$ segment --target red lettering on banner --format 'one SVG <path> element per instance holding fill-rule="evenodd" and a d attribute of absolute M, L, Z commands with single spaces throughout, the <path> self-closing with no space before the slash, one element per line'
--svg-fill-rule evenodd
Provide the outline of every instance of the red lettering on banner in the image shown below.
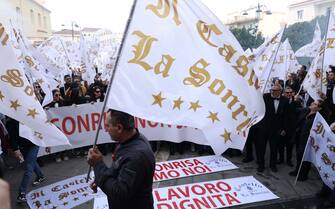
<path fill-rule="evenodd" d="M 185 160 L 185 164 L 187 164 L 187 166 L 194 166 L 194 165 L 191 160 Z"/>
<path fill-rule="evenodd" d="M 98 122 L 99 124 L 100 114 L 98 113 L 92 113 L 91 115 L 92 125 L 92 129 L 94 132 L 97 128 Z"/>
<path fill-rule="evenodd" d="M 164 163 L 162 164 L 165 170 L 174 169 L 173 164 L 169 163 Z"/>
<path fill-rule="evenodd" d="M 168 196 L 168 199 L 171 200 L 174 198 L 181 199 L 183 198 L 172 188 L 169 188 L 167 192 Z"/>
<path fill-rule="evenodd" d="M 239 203 L 241 202 L 228 193 L 226 194 L 225 195 L 225 196 L 229 205 L 232 205 L 233 203 L 234 202 Z M 235 194 L 236 196 L 236 193 Z"/>
<path fill-rule="evenodd" d="M 197 165 L 203 165 L 203 163 L 196 159 L 194 159 L 194 164 Z"/>
<path fill-rule="evenodd" d="M 181 190 L 183 189 L 181 187 L 177 187 L 178 192 L 179 192 L 186 198 L 190 197 L 190 190 L 188 186 L 185 186 L 185 190 Z"/>
<path fill-rule="evenodd" d="M 167 198 L 162 198 L 159 193 L 158 191 L 154 191 L 154 194 L 158 202 L 163 201 L 167 201 Z"/>
<path fill-rule="evenodd" d="M 201 199 L 195 198 L 193 199 L 194 203 L 197 207 L 198 208 L 202 208 L 200 209 L 207 208 L 211 208 L 211 206 L 207 201 L 205 198 L 206 197 L 201 197 Z"/>
<path fill-rule="evenodd" d="M 67 116 L 69 117 L 65 117 L 62 122 L 62 128 L 63 132 L 67 135 L 71 135 L 75 132 L 76 128 L 76 124 L 75 120 L 71 117 Z M 70 132 L 67 128 L 67 125 L 66 124 L 68 120 L 71 124 L 71 127 Z"/>
<path fill-rule="evenodd" d="M 146 126 L 146 120 L 138 118 L 136 118 L 135 122 L 136 120 L 135 124 L 137 125 L 135 125 L 138 129 L 140 124 L 141 128 L 145 128 Z M 139 120 L 139 124 L 138 122 Z"/>
<path fill-rule="evenodd" d="M 191 190 L 194 194 L 199 195 L 204 195 L 206 192 L 205 188 L 204 188 L 200 185 L 192 185 Z M 198 187 L 198 192 L 197 190 Z"/>
<path fill-rule="evenodd" d="M 212 195 L 212 198 L 216 198 L 220 203 L 222 206 L 225 206 L 225 204 L 223 200 L 222 199 L 222 195 L 220 194 L 216 195 Z"/>
<path fill-rule="evenodd" d="M 211 196 L 208 196 L 207 198 L 213 206 L 213 207 L 217 208 L 215 207 L 218 207 L 214 201 L 213 200 Z"/>
<path fill-rule="evenodd" d="M 163 169 L 162 165 L 157 163 L 155 166 L 155 171 L 157 172 L 158 171 L 162 171 Z"/>
<path fill-rule="evenodd" d="M 194 166 L 194 170 L 199 174 L 203 174 L 206 173 L 206 168 L 200 166 L 196 166 L 195 168 Z"/>
<path fill-rule="evenodd" d="M 168 177 L 166 173 L 162 172 L 155 172 L 154 175 L 154 181 L 158 181 L 168 179 Z"/>
<path fill-rule="evenodd" d="M 216 189 L 215 185 L 214 185 L 211 183 L 205 183 L 204 185 L 208 191 L 208 192 L 212 194 L 213 193 L 219 193 L 221 192 L 217 189 Z"/>
<path fill-rule="evenodd" d="M 182 129 L 184 127 L 181 125 L 177 125 L 176 128 L 178 129 Z"/>
<path fill-rule="evenodd" d="M 180 205 L 180 209 L 184 209 L 188 208 L 193 209 L 197 209 L 190 203 L 191 204 L 186 204 L 190 202 L 190 200 L 182 200 L 179 205 Z M 174 208 L 175 209 L 179 209 L 179 208 L 175 202 L 173 202 Z"/>
<path fill-rule="evenodd" d="M 82 126 L 84 127 L 86 131 L 90 131 L 89 121 L 89 117 L 87 113 L 85 116 L 85 122 L 82 117 L 83 116 L 78 115 L 77 117 L 78 123 L 78 130 L 80 134 L 82 131 Z"/>
<path fill-rule="evenodd" d="M 158 126 L 159 123 L 158 122 L 154 122 L 148 121 L 148 125 L 153 128 Z"/>
<path fill-rule="evenodd" d="M 195 171 L 190 167 L 191 168 L 186 168 L 182 169 L 182 173 L 183 171 L 186 176 L 191 175 L 195 175 Z"/>
<path fill-rule="evenodd" d="M 176 161 L 174 162 L 172 162 L 172 163 L 175 168 L 175 169 L 182 168 L 184 167 L 180 165 L 180 162 Z"/>
<path fill-rule="evenodd" d="M 173 209 L 172 206 L 168 205 L 170 204 L 164 203 L 159 203 L 158 205 L 157 203 L 157 208 L 160 209 Z"/>
<path fill-rule="evenodd" d="M 59 128 L 60 128 L 60 125 L 58 124 L 59 125 L 55 124 L 56 122 L 59 123 L 59 119 L 60 118 L 54 118 L 49 121 L 55 125 Z"/>
<path fill-rule="evenodd" d="M 222 191 L 227 192 L 231 190 L 230 184 L 229 186 L 227 183 L 223 182 L 218 182 L 216 185 L 217 189 L 218 188 Z"/>
<path fill-rule="evenodd" d="M 176 178 L 180 176 L 179 172 L 174 170 L 169 170 L 171 171 L 167 171 L 169 172 L 167 173 L 169 177 L 174 178 Z"/>

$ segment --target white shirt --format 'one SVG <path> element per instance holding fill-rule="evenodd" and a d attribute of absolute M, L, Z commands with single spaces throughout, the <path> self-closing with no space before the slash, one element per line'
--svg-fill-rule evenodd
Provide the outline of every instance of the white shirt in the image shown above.
<path fill-rule="evenodd" d="M 279 100 L 275 99 L 274 98 L 274 103 L 275 113 L 277 113 L 278 108 L 279 104 Z"/>

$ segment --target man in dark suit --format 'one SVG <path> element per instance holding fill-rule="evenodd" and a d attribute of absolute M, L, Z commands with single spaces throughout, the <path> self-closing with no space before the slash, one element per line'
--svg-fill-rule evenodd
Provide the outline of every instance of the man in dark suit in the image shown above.
<path fill-rule="evenodd" d="M 265 162 L 264 158 L 267 144 L 267 141 L 269 141 L 270 149 L 270 169 L 274 172 L 278 171 L 276 166 L 277 156 L 277 150 L 278 142 L 281 136 L 285 136 L 287 132 L 286 124 L 286 119 L 288 107 L 288 99 L 282 96 L 281 97 L 282 87 L 278 84 L 274 84 L 271 89 L 271 93 L 264 94 L 263 98 L 265 103 L 266 110 L 265 115 L 258 125 L 259 129 L 259 134 L 256 140 L 256 151 L 258 166 L 257 172 L 263 172 L 265 168 Z"/>

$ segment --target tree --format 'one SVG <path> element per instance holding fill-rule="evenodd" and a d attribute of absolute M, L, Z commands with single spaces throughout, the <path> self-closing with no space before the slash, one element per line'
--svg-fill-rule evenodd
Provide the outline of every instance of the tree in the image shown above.
<path fill-rule="evenodd" d="M 243 28 L 232 28 L 230 29 L 231 31 L 239 42 L 244 50 L 247 50 L 248 48 L 253 49 L 251 48 L 256 48 L 261 45 L 264 41 L 264 38 L 260 32 L 259 32 L 256 34 L 257 28 L 249 27 L 247 30 L 244 26 Z"/>

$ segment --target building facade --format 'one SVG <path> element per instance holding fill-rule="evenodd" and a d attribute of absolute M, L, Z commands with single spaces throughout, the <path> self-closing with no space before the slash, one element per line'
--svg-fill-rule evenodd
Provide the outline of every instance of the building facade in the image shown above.
<path fill-rule="evenodd" d="M 37 44 L 49 38 L 52 34 L 50 16 L 51 11 L 50 11 L 41 4 L 43 0 L 36 1 L 34 0 L 4 0 L 5 6 L 10 8 L 6 8 L 9 12 L 4 16 L 0 16 L 3 21 L 9 21 L 16 27 L 22 30 L 24 34 L 28 39 Z M 3 20 L 4 17 L 7 20 Z"/>
<path fill-rule="evenodd" d="M 309 21 L 313 19 L 318 16 L 325 15 L 327 15 L 328 10 L 334 12 L 335 4 L 335 0 L 295 0 L 294 4 L 289 5 L 289 23 L 292 24 L 298 22 Z"/>

